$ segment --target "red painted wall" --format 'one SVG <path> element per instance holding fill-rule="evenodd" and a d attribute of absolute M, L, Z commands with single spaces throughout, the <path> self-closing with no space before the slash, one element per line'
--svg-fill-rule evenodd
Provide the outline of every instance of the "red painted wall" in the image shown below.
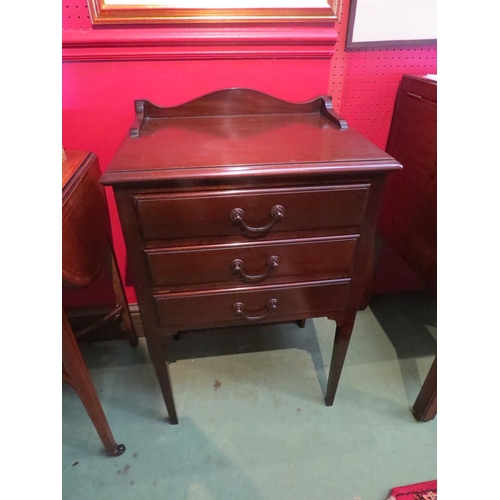
<path fill-rule="evenodd" d="M 330 62 L 337 35 L 332 27 L 309 27 L 298 30 L 286 26 L 278 28 L 213 28 L 209 29 L 164 27 L 142 28 L 92 28 L 85 0 L 68 0 L 63 3 L 63 71 L 62 137 L 64 149 L 92 151 L 97 154 L 102 170 L 106 167 L 134 119 L 134 99 L 146 98 L 165 106 L 177 105 L 210 92 L 230 87 L 244 87 L 256 89 L 286 100 L 298 102 L 309 100 L 328 93 Z M 66 307 L 101 305 L 114 301 L 105 275 L 83 292 L 63 292 L 63 302 Z M 116 252 L 120 267 L 125 277 L 126 253 L 112 193 L 107 190 Z M 127 286 L 126 292 L 130 302 L 136 301 L 132 286 Z"/>
<path fill-rule="evenodd" d="M 349 124 L 381 147 L 385 148 L 397 85 L 403 73 L 436 73 L 436 47 L 397 50 L 345 52 L 344 45 L 349 0 L 342 2 L 339 22 L 334 29 L 326 27 L 290 28 L 213 29 L 209 32 L 186 28 L 92 28 L 85 0 L 65 0 L 62 5 L 63 14 L 62 127 L 63 146 L 68 150 L 84 150 L 96 153 L 104 170 L 134 119 L 134 99 L 147 98 L 161 105 L 177 105 L 212 91 L 230 87 L 244 87 L 256 89 L 286 100 L 300 102 L 327 94 L 332 95 L 337 110 L 348 120 Z M 105 275 L 101 276 L 95 284 L 81 292 L 63 292 L 63 302 L 66 307 L 101 305 L 114 301 Z M 112 193 L 107 191 L 115 247 L 120 267 L 125 277 L 126 254 Z M 134 289 L 128 285 L 126 290 L 130 303 L 136 302 Z"/>

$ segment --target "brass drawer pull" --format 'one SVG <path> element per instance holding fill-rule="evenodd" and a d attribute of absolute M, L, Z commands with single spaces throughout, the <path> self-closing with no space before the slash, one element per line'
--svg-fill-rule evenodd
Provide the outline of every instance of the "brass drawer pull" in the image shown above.
<path fill-rule="evenodd" d="M 276 205 L 271 208 L 270 214 L 273 220 L 265 226 L 261 227 L 253 227 L 249 226 L 245 223 L 243 219 L 245 214 L 242 208 L 236 208 L 232 209 L 230 213 L 230 217 L 232 221 L 237 223 L 246 231 L 253 234 L 258 233 L 264 233 L 268 231 L 276 222 L 284 218 L 284 207 L 280 205 Z"/>
<path fill-rule="evenodd" d="M 259 316 L 250 316 L 244 313 L 244 309 L 245 311 L 245 306 L 242 302 L 238 302 L 233 305 L 233 311 L 235 315 L 240 318 L 250 322 L 259 321 L 263 319 L 271 312 L 277 310 L 278 305 L 278 301 L 276 298 L 272 298 L 267 301 L 266 312 Z"/>
<path fill-rule="evenodd" d="M 234 259 L 231 263 L 231 269 L 233 273 L 237 274 L 245 280 L 252 281 L 256 281 L 264 279 L 269 275 L 271 271 L 279 267 L 279 256 L 273 255 L 267 260 L 267 268 L 262 274 L 254 275 L 249 275 L 243 270 L 244 264 L 243 260 L 239 259 Z"/>

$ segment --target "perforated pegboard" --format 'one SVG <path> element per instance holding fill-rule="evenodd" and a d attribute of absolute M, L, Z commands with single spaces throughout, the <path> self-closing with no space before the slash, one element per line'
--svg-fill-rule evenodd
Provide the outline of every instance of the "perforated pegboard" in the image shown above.
<path fill-rule="evenodd" d="M 92 29 L 92 26 L 86 0 L 62 0 L 62 30 L 88 30 Z"/>
<path fill-rule="evenodd" d="M 403 74 L 437 74 L 437 53 L 436 46 L 397 49 L 345 51 L 345 44 L 350 0 L 343 0 L 341 4 L 340 17 L 337 29 L 339 36 L 331 66 L 329 87 L 335 109 L 348 121 L 349 125 L 364 135 L 381 148 L 385 149 L 391 123 L 393 107 L 399 83 Z"/>
<path fill-rule="evenodd" d="M 341 0 L 339 20 L 336 26 L 339 35 L 331 65 L 329 87 L 335 109 L 347 120 L 349 124 L 384 150 L 387 141 L 395 98 L 400 80 L 404 73 L 415 74 L 437 73 L 437 52 L 435 46 L 397 49 L 345 51 L 345 44 L 350 0 Z M 62 0 L 62 30 L 91 30 L 92 26 L 86 0 Z"/>

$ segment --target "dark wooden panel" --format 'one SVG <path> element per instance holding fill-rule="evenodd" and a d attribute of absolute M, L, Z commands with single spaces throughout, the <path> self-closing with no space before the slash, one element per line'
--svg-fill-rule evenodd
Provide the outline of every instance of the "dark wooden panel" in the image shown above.
<path fill-rule="evenodd" d="M 62 168 L 62 179 L 63 201 L 64 202 L 74 188 L 78 183 L 78 179 L 77 172 L 80 168 L 90 153 L 82 151 L 63 151 Z"/>
<path fill-rule="evenodd" d="M 75 161 L 85 159 L 77 169 L 65 168 L 64 163 L 71 166 L 73 155 L 69 152 L 68 160 L 63 163 L 63 184 L 66 175 L 66 182 L 63 189 L 62 198 L 62 275 L 63 283 L 69 287 L 84 287 L 93 282 L 99 273 L 104 259 L 104 249 L 107 233 L 108 215 L 104 189 L 99 183 L 99 178 L 101 174 L 97 157 L 93 154 L 83 154 L 75 156 Z"/>
<path fill-rule="evenodd" d="M 432 97 L 436 90 L 436 82 L 420 79 L 411 79 L 405 76 L 401 84 L 401 88 L 411 88 L 411 93 L 402 90 L 398 92 L 392 124 L 386 150 L 404 165 L 404 170 L 389 178 L 383 200 L 379 228 L 385 239 L 429 288 L 436 289 L 437 283 L 437 104 L 422 96 Z"/>
<path fill-rule="evenodd" d="M 146 251 L 150 269 L 151 285 L 157 287 L 232 282 L 254 283 L 259 282 L 308 279 L 313 276 L 319 278 L 348 277 L 352 271 L 358 236 L 321 238 L 224 245 L 214 245 L 157 249 Z"/>
<path fill-rule="evenodd" d="M 137 291 L 149 350 L 172 422 L 177 422 L 166 353 L 167 337 L 184 330 L 244 324 L 251 322 L 273 323 L 325 316 L 336 321 L 335 344 L 325 402 L 332 405 L 358 309 L 368 281 L 375 226 L 385 177 L 389 171 L 401 169 L 401 165 L 335 116 L 324 98 L 317 106 L 276 103 L 250 92 L 232 89 L 174 109 L 139 109 L 134 134 L 123 141 L 101 182 L 113 186 Z M 280 258 L 280 265 L 269 279 L 261 284 L 236 282 L 231 274 L 231 263 L 239 258 L 242 262 L 237 273 L 259 274 L 273 255 Z"/>
<path fill-rule="evenodd" d="M 297 104 L 284 101 L 263 93 L 248 89 L 234 89 L 218 91 L 204 96 L 179 106 L 169 107 L 164 107 L 146 100 L 135 100 L 136 116 L 136 121 L 152 119 L 173 118 L 227 116 L 257 115 L 266 114 L 279 114 L 318 113 L 321 108 L 322 100 L 318 99 L 305 103 Z"/>
<path fill-rule="evenodd" d="M 241 175 L 241 169 L 251 168 L 255 174 L 257 166 L 263 174 L 267 169 L 278 168 L 282 175 L 287 175 L 286 169 L 294 164 L 304 171 L 324 168 L 325 172 L 363 171 L 373 163 L 372 168 L 382 171 L 401 168 L 392 158 L 339 119 L 331 108 L 330 101 L 324 98 L 310 103 L 295 104 L 280 102 L 263 94 L 241 89 L 228 89 L 173 108 L 157 108 L 144 102 L 133 127 L 135 136 L 141 129 L 139 137 L 127 137 L 120 146 L 102 179 L 103 184 L 165 180 L 182 177 L 194 177 L 201 178 Z M 361 168 L 359 162 L 366 162 Z"/>
<path fill-rule="evenodd" d="M 203 291 L 174 294 L 159 294 L 154 296 L 156 303 L 159 321 L 162 326 L 176 328 L 179 324 L 184 328 L 194 327 L 198 325 L 209 325 L 213 323 L 244 324 L 248 321 L 235 314 L 234 305 L 239 302 L 244 304 L 246 314 L 253 316 L 265 315 L 261 321 L 286 319 L 287 315 L 309 317 L 317 315 L 326 315 L 328 311 L 340 310 L 345 306 L 349 287 L 349 280 L 337 281 L 324 281 L 274 286 L 265 286 L 214 291 L 207 293 Z M 277 299 L 277 309 L 266 314 L 268 300 Z"/>
<path fill-rule="evenodd" d="M 416 419 L 421 422 L 427 422 L 435 418 L 437 411 L 437 356 L 436 356 L 412 408 L 413 413 Z"/>
<path fill-rule="evenodd" d="M 272 226 L 271 231 L 291 231 L 349 226 L 355 226 L 362 223 L 369 185 L 354 185 L 290 189 L 217 191 L 191 195 L 187 194 L 171 195 L 166 194 L 152 195 L 136 195 L 135 200 L 143 239 L 148 240 L 241 234 L 248 234 L 241 225 L 231 220 L 231 214 L 234 209 L 240 209 L 244 211 L 243 221 L 253 227 L 263 227 L 273 222 L 272 211 L 273 207 L 280 206 L 284 208 L 284 216 Z"/>
<path fill-rule="evenodd" d="M 434 103 L 437 103 L 437 81 L 422 76 L 414 75 L 404 75 L 401 81 L 399 90 L 406 93 L 410 93 L 419 98 L 427 100 Z"/>

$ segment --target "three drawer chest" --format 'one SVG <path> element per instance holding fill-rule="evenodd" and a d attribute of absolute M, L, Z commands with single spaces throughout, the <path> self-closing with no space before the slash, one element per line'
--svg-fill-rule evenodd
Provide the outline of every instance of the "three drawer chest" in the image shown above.
<path fill-rule="evenodd" d="M 365 292 L 379 206 L 387 173 L 402 168 L 399 163 L 348 126 L 333 110 L 329 98 L 319 98 L 306 103 L 289 103 L 256 91 L 244 89 L 228 89 L 209 94 L 177 107 L 162 107 L 145 100 L 136 101 L 136 120 L 100 181 L 113 188 L 126 245 L 128 260 L 134 275 L 137 297 L 149 352 L 156 371 L 171 423 L 178 422 L 168 364 L 168 340 L 181 331 L 255 323 L 294 322 L 316 317 L 328 317 L 336 323 L 334 346 L 325 400 L 327 406 L 333 403 L 358 308 Z"/>

